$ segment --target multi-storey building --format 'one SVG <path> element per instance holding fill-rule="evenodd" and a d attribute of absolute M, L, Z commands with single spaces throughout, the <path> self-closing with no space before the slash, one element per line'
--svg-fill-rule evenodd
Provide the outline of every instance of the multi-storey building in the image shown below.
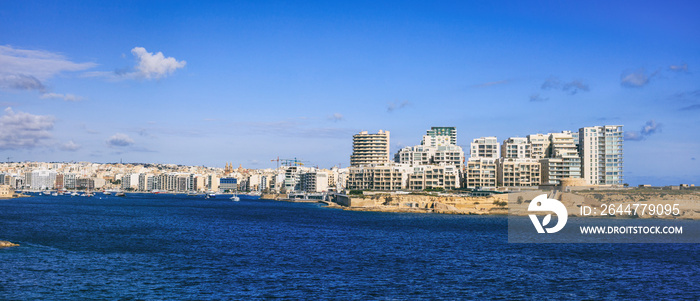
<path fill-rule="evenodd" d="M 300 179 L 300 186 L 302 191 L 309 192 L 323 192 L 328 191 L 328 174 L 324 172 L 318 171 L 312 171 L 301 174 Z"/>
<path fill-rule="evenodd" d="M 501 157 L 506 158 L 524 159 L 532 157 L 531 149 L 531 145 L 527 138 L 521 137 L 512 137 L 503 141 L 501 148 Z"/>
<path fill-rule="evenodd" d="M 378 134 L 370 134 L 366 131 L 363 131 L 353 136 L 353 152 L 351 156 L 351 166 L 360 166 L 374 164 L 382 164 L 390 161 L 390 132 L 388 131 L 379 130 Z"/>
<path fill-rule="evenodd" d="M 578 147 L 581 157 L 582 176 L 587 184 L 592 185 L 622 185 L 623 179 L 623 130 L 621 125 L 606 125 L 580 128 L 578 133 L 579 139 L 579 143 Z"/>
<path fill-rule="evenodd" d="M 51 170 L 35 170 L 26 174 L 26 182 L 30 189 L 36 190 L 53 189 L 56 181 L 56 177 L 57 173 Z"/>
<path fill-rule="evenodd" d="M 422 145 L 434 146 L 445 145 L 457 145 L 457 131 L 455 127 L 431 127 L 431 129 L 427 131 L 425 136 L 423 138 Z"/>
<path fill-rule="evenodd" d="M 349 168 L 349 173 L 347 183 L 347 188 L 353 190 L 377 190 L 392 191 L 406 189 L 411 168 L 407 165 L 401 164 L 392 164 L 388 164 L 373 166 L 353 166 Z"/>
<path fill-rule="evenodd" d="M 460 169 L 454 166 L 442 166 L 428 165 L 426 166 L 415 166 L 408 178 L 408 189 L 413 190 L 421 190 L 438 188 L 449 189 L 456 189 L 460 188 Z"/>
<path fill-rule="evenodd" d="M 542 177 L 542 184 L 558 185 L 561 179 L 568 178 L 581 178 L 581 166 L 580 159 L 577 148 L 572 133 L 568 131 L 564 131 L 561 133 L 552 133 L 549 135 L 550 141 L 551 156 L 540 160 Z"/>
<path fill-rule="evenodd" d="M 541 134 L 534 134 L 532 135 L 528 135 L 527 139 L 530 145 L 531 153 L 530 157 L 534 159 L 540 159 L 545 158 L 550 156 L 549 150 L 550 146 L 550 140 L 549 135 Z"/>
<path fill-rule="evenodd" d="M 486 158 L 479 157 L 475 158 L 471 158 L 467 161 L 466 174 L 466 188 L 493 188 L 497 187 L 497 158 Z"/>
<path fill-rule="evenodd" d="M 483 137 L 477 138 L 472 140 L 471 147 L 470 158 L 496 158 L 500 157 L 499 145 L 496 137 Z"/>
<path fill-rule="evenodd" d="M 518 158 L 501 158 L 498 162 L 498 185 L 502 187 L 527 187 L 540 185 L 541 177 L 541 164 L 536 159 Z"/>

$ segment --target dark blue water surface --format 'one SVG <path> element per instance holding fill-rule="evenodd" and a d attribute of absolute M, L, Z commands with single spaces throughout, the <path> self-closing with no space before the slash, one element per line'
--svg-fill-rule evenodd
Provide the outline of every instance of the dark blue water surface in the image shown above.
<path fill-rule="evenodd" d="M 700 246 L 692 244 L 508 244 L 507 239 L 507 217 L 355 212 L 324 208 L 319 204 L 248 200 L 233 203 L 227 199 L 208 200 L 186 196 L 131 194 L 124 198 L 98 197 L 41 196 L 0 201 L 0 239 L 20 243 L 20 247 L 0 249 L 0 299 L 239 299 L 262 298 L 321 299 L 448 299 L 479 298 L 529 299 L 542 297 L 556 299 L 670 299 L 700 299 Z"/>

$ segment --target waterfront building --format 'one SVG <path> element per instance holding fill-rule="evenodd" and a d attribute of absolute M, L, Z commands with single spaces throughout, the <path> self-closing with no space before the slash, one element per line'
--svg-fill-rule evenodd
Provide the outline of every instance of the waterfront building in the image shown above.
<path fill-rule="evenodd" d="M 526 136 L 530 146 L 530 157 L 534 159 L 540 159 L 545 158 L 550 156 L 550 151 L 549 153 L 550 145 L 550 141 L 549 134 L 545 135 L 546 134 L 534 134 Z"/>
<path fill-rule="evenodd" d="M 382 164 L 390 161 L 390 132 L 388 131 L 379 130 L 378 134 L 370 134 L 366 131 L 363 131 L 353 136 L 353 152 L 350 159 L 351 166 L 360 166 L 374 164 Z"/>
<path fill-rule="evenodd" d="M 136 174 L 128 173 L 130 174 L 126 174 L 122 177 L 121 188 L 123 190 L 134 190 L 138 189 L 139 183 L 139 178 L 140 174 Z"/>
<path fill-rule="evenodd" d="M 231 192 L 238 189 L 238 181 L 236 178 L 230 177 L 223 177 L 219 179 L 219 189 L 224 192 L 229 191 Z"/>
<path fill-rule="evenodd" d="M 412 168 L 407 165 L 403 164 L 387 163 L 387 164 L 371 166 L 351 166 L 349 169 L 347 188 L 351 190 L 376 190 L 393 191 L 407 189 L 408 178 Z"/>
<path fill-rule="evenodd" d="M 551 156 L 540 160 L 542 177 L 541 184 L 556 185 L 560 184 L 561 179 L 568 178 L 581 178 L 581 162 L 576 145 L 573 140 L 572 132 L 566 131 L 559 133 L 549 133 L 550 151 Z"/>
<path fill-rule="evenodd" d="M 310 192 L 324 192 L 328 191 L 328 174 L 324 172 L 318 171 L 312 171 L 301 174 L 300 179 L 300 185 L 301 191 Z"/>
<path fill-rule="evenodd" d="M 586 184 L 591 185 L 623 185 L 623 130 L 621 125 L 606 125 L 606 126 L 581 127 L 578 132 L 579 150 L 581 158 L 582 176 Z"/>
<path fill-rule="evenodd" d="M 466 188 L 495 188 L 497 185 L 497 165 L 498 158 L 482 157 L 472 157 L 467 161 L 466 172 Z"/>
<path fill-rule="evenodd" d="M 29 185 L 29 188 L 33 190 L 38 190 L 53 189 L 56 181 L 56 177 L 57 173 L 51 170 L 35 170 L 25 175 L 26 179 L 26 185 Z"/>
<path fill-rule="evenodd" d="M 477 138 L 472 140 L 471 147 L 470 158 L 500 158 L 500 150 L 498 142 L 496 137 L 483 137 Z"/>
<path fill-rule="evenodd" d="M 444 189 L 456 189 L 460 188 L 460 169 L 454 166 L 421 165 L 422 166 L 414 166 L 412 171 L 409 175 L 408 180 L 408 190 L 420 190 L 441 188 Z"/>
<path fill-rule="evenodd" d="M 411 147 L 406 147 L 400 150 L 395 156 L 395 162 L 402 164 L 407 164 L 415 166 L 422 165 L 450 165 L 457 166 L 460 170 L 463 166 L 464 158 L 464 153 L 461 147 L 454 145 L 444 145 L 436 146 L 418 145 Z"/>
<path fill-rule="evenodd" d="M 9 185 L 2 184 L 1 186 L 0 184 L 0 198 L 11 198 L 14 194 L 13 188 Z"/>
<path fill-rule="evenodd" d="M 497 183 L 499 187 L 528 187 L 540 185 L 541 179 L 541 164 L 537 159 L 525 158 L 500 158 L 498 162 Z"/>
<path fill-rule="evenodd" d="M 512 137 L 503 141 L 501 148 L 501 157 L 505 158 L 524 159 L 532 157 L 531 149 L 531 145 L 527 138 L 521 137 Z"/>
<path fill-rule="evenodd" d="M 150 174 L 139 174 L 138 179 L 138 190 L 141 191 L 151 191 L 155 189 L 155 186 L 156 178 L 154 175 Z"/>

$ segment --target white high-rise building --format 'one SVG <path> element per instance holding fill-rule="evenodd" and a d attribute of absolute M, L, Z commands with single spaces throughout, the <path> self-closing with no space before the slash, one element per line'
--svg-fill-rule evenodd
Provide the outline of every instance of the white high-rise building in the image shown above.
<path fill-rule="evenodd" d="M 36 170 L 27 174 L 26 182 L 32 190 L 36 190 L 53 189 L 55 184 L 57 172 L 50 170 Z"/>
<path fill-rule="evenodd" d="M 624 139 L 622 125 L 606 125 L 580 128 L 578 133 L 579 143 L 578 147 L 581 157 L 582 176 L 587 184 L 592 185 L 623 185 L 623 147 Z"/>
<path fill-rule="evenodd" d="M 390 162 L 390 132 L 388 131 L 379 130 L 378 134 L 370 134 L 366 131 L 363 131 L 353 136 L 353 152 L 350 159 L 351 166 L 359 166 L 375 164 L 380 164 Z"/>

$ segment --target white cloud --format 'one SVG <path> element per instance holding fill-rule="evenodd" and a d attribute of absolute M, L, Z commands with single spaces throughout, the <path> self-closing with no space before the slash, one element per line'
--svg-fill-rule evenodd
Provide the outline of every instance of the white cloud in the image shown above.
<path fill-rule="evenodd" d="M 687 63 L 685 63 L 681 65 L 671 65 L 669 66 L 669 70 L 677 72 L 681 72 L 685 73 L 689 72 Z"/>
<path fill-rule="evenodd" d="M 649 120 L 642 127 L 640 131 L 629 131 L 625 132 L 624 140 L 632 141 L 640 141 L 653 134 L 661 131 L 662 124 L 658 123 L 654 120 Z"/>
<path fill-rule="evenodd" d="M 153 53 L 148 51 L 142 47 L 134 47 L 131 51 L 138 63 L 133 68 L 120 69 L 113 71 L 93 71 L 84 73 L 83 76 L 90 77 L 102 77 L 112 80 L 135 79 L 159 79 L 172 74 L 177 70 L 185 67 L 186 61 L 179 61 L 172 57 L 165 57 L 162 52 Z"/>
<path fill-rule="evenodd" d="M 110 147 L 124 147 L 129 146 L 134 144 L 134 140 L 129 137 L 128 135 L 120 133 L 116 133 L 116 134 L 110 137 L 106 142 Z"/>
<path fill-rule="evenodd" d="M 66 143 L 59 146 L 60 149 L 66 151 L 75 151 L 81 148 L 81 146 L 73 141 L 71 140 Z"/>
<path fill-rule="evenodd" d="M 543 102 L 549 100 L 549 98 L 547 97 L 541 97 L 539 93 L 535 93 L 531 95 L 529 99 L 530 102 Z"/>
<path fill-rule="evenodd" d="M 15 112 L 9 107 L 4 110 L 5 114 L 0 117 L 0 145 L 0 149 L 30 149 L 42 145 L 43 142 L 51 138 L 51 131 L 54 125 L 54 117 L 46 115 L 35 115 L 23 112 Z"/>
<path fill-rule="evenodd" d="M 626 71 L 622 73 L 620 77 L 622 86 L 635 88 L 636 87 L 642 87 L 648 84 L 651 79 L 652 78 L 657 75 L 658 71 L 648 75 L 647 74 L 644 68 L 642 68 L 632 71 Z"/>
<path fill-rule="evenodd" d="M 406 107 L 412 104 L 408 101 L 404 101 L 399 103 L 395 102 L 391 102 L 389 103 L 387 108 L 387 112 L 392 112 Z"/>
<path fill-rule="evenodd" d="M 342 121 L 344 118 L 345 117 L 341 114 L 339 113 L 335 113 L 327 118 L 332 121 Z"/>
<path fill-rule="evenodd" d="M 133 75 L 149 79 L 157 79 L 171 74 L 177 69 L 182 68 L 186 65 L 186 61 L 178 61 L 172 57 L 165 57 L 162 52 L 158 52 L 155 54 L 148 52 L 142 47 L 134 47 L 131 51 L 134 56 L 138 59 L 138 64 L 136 67 L 136 71 Z"/>
<path fill-rule="evenodd" d="M 85 63 L 78 63 L 70 61 L 63 56 L 59 54 L 41 50 L 31 50 L 17 49 L 10 46 L 0 46 L 0 66 L 3 66 L 0 72 L 7 74 L 22 74 L 35 77 L 41 80 L 45 80 L 63 72 L 77 71 L 81 71 L 95 67 L 97 64 L 89 62 Z"/>
<path fill-rule="evenodd" d="M 83 100 L 83 98 L 79 96 L 77 96 L 73 94 L 69 94 L 51 93 L 45 93 L 41 95 L 42 100 L 43 99 L 63 99 L 64 101 L 75 102 Z"/>

